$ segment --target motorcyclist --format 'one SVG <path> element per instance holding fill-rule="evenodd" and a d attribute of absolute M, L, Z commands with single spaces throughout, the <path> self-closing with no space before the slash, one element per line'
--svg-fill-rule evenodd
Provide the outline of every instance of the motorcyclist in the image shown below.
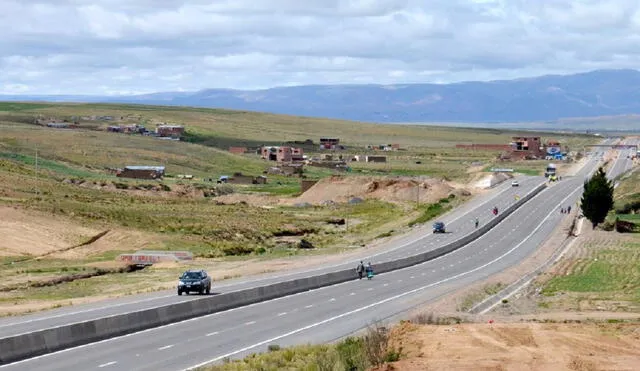
<path fill-rule="evenodd" d="M 497 206 L 494 206 L 493 210 L 493 214 L 496 215 L 498 214 L 498 210 Z"/>

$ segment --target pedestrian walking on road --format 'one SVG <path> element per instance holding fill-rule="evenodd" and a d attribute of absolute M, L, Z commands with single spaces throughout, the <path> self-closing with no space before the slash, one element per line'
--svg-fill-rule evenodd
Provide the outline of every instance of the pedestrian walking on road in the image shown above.
<path fill-rule="evenodd" d="M 358 265 L 356 269 L 357 274 L 358 272 L 359 279 L 362 279 L 364 274 L 365 268 L 363 262 L 361 261 Z"/>
<path fill-rule="evenodd" d="M 475 219 L 475 227 L 478 228 L 479 224 L 479 219 L 477 216 Z"/>
<path fill-rule="evenodd" d="M 366 269 L 367 277 L 369 280 L 372 279 L 373 275 L 374 275 L 373 270 L 373 268 L 370 262 L 367 263 Z"/>
<path fill-rule="evenodd" d="M 567 208 L 567 214 L 571 213 L 571 207 L 570 204 Z"/>

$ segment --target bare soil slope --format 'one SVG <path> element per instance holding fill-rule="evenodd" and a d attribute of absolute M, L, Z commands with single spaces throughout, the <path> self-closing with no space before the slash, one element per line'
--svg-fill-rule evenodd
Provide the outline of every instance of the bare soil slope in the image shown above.
<path fill-rule="evenodd" d="M 428 178 L 404 177 L 385 178 L 379 177 L 351 177 L 333 176 L 321 180 L 303 194 L 293 200 L 289 200 L 290 203 L 302 203 L 319 204 L 326 201 L 345 202 L 355 197 L 365 199 L 376 199 L 389 202 L 413 202 L 419 198 L 420 202 L 431 203 L 459 191 L 445 181 Z"/>
<path fill-rule="evenodd" d="M 14 207 L 0 206 L 0 236 L 0 256 L 12 256 L 27 255 L 38 256 L 47 255 L 51 257 L 66 259 L 74 259 L 85 258 L 93 254 L 114 250 L 130 250 L 148 247 L 156 241 L 150 234 L 126 230 L 103 230 L 92 227 L 83 226 L 77 222 L 67 218 Z M 104 232 L 108 232 L 90 244 L 82 245 Z"/>
<path fill-rule="evenodd" d="M 401 347 L 408 358 L 382 367 L 378 370 L 422 371 L 427 370 L 605 370 L 637 370 L 640 362 L 640 325 L 636 323 L 616 324 L 545 324 L 535 323 L 481 324 L 466 324 L 447 326 L 421 325 L 406 323 L 393 330 L 392 340 L 396 347 Z"/>
<path fill-rule="evenodd" d="M 94 235 L 100 233 L 100 231 L 82 226 L 60 217 L 37 212 L 25 211 L 19 208 L 0 206 L 0 236 L 0 256 L 33 255 L 40 255 L 78 244 Z"/>

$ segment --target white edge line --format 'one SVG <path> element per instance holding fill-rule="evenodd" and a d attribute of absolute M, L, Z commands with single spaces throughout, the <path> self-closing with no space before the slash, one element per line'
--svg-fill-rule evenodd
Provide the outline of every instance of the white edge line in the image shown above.
<path fill-rule="evenodd" d="M 175 295 L 164 295 L 166 296 L 143 299 L 139 301 L 105 306 L 86 310 L 60 314 L 53 316 L 32 319 L 19 322 L 14 322 L 0 326 L 0 328 L 5 327 L 9 327 L 26 323 L 46 320 L 106 309 L 149 301 L 157 300 L 174 296 Z M 175 302 L 152 307 L 139 308 L 127 312 L 117 313 L 111 315 L 58 325 L 10 335 L 7 337 L 15 337 L 38 331 L 49 330 L 94 320 L 105 318 L 109 318 L 121 315 L 125 315 L 143 310 L 151 310 L 174 304 L 185 303 L 194 300 L 198 300 L 203 298 L 193 299 Z M 351 263 L 341 263 L 339 264 L 325 267 L 312 270 L 299 272 L 273 277 L 268 277 L 260 279 L 221 286 L 215 286 L 216 289 L 238 285 L 253 283 L 274 279 L 275 280 L 282 278 L 300 274 L 314 272 L 347 265 Z M 388 250 L 369 256 L 369 258 L 393 252 L 397 250 L 411 245 L 427 237 L 423 236 L 392 249 Z M 493 197 L 471 210 L 475 210 L 488 203 L 500 195 L 512 189 L 505 186 L 505 190 L 498 193 Z M 528 195 L 538 187 L 544 183 L 544 182 L 537 185 L 528 192 L 524 197 Z M 464 235 L 458 239 L 447 243 L 454 243 L 468 235 Z M 462 218 L 465 214 L 450 221 L 451 223 Z M 276 284 L 284 281 L 276 281 L 269 284 Z M 230 291 L 228 293 L 244 290 L 239 288 L 238 290 Z M 248 287 L 251 288 L 260 286 Z"/>

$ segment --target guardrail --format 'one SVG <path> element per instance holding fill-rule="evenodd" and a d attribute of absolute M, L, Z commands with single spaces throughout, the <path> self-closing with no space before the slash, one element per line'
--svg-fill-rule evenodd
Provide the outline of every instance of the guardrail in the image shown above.
<path fill-rule="evenodd" d="M 226 293 L 194 300 L 123 314 L 75 323 L 8 337 L 0 338 L 0 364 L 4 364 L 110 338 L 124 335 L 193 318 L 295 294 L 358 279 L 354 268 L 339 271 Z M 383 273 L 405 268 L 426 262 L 454 251 L 462 247 L 486 233 L 513 212 L 547 187 L 545 182 L 537 187 L 490 221 L 470 234 L 439 248 L 405 258 L 376 264 L 376 273 Z"/>

